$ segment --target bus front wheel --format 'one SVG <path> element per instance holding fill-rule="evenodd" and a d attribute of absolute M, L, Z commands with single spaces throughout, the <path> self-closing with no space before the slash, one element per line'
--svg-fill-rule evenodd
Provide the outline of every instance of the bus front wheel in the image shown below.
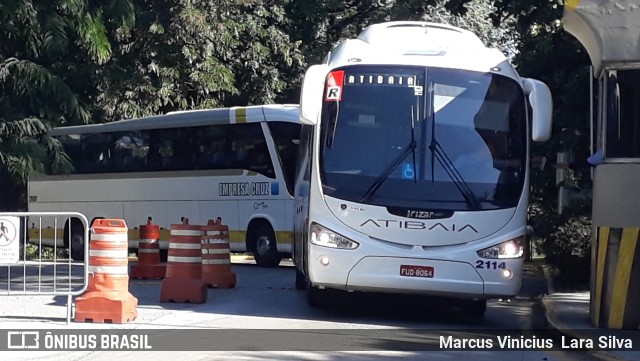
<path fill-rule="evenodd" d="M 467 306 L 467 311 L 471 318 L 476 319 L 478 320 L 483 318 L 485 313 L 487 309 L 487 302 L 486 298 L 481 300 L 471 300 Z"/>
<path fill-rule="evenodd" d="M 478 321 L 482 319 L 487 309 L 487 299 L 464 299 L 462 300 L 454 300 L 452 303 L 454 311 L 457 311 L 467 319 L 473 321 Z"/>
<path fill-rule="evenodd" d="M 306 275 L 298 269 L 296 268 L 295 273 L 296 271 L 295 278 L 295 286 L 297 290 L 307 290 L 309 286 L 309 281 Z"/>
<path fill-rule="evenodd" d="M 252 245 L 254 257 L 257 265 L 263 267 L 274 267 L 279 265 L 282 257 L 277 251 L 275 235 L 271 227 L 267 224 L 261 223 L 254 229 Z"/>
<path fill-rule="evenodd" d="M 309 284 L 307 291 L 307 298 L 308 304 L 311 308 L 315 308 L 320 309 L 325 308 L 338 307 L 341 303 L 342 297 L 346 297 L 346 292 L 340 290 L 332 289 L 321 289 Z"/>
<path fill-rule="evenodd" d="M 315 308 L 323 308 L 327 307 L 328 301 L 327 290 L 322 290 L 310 285 L 308 286 L 307 293 L 307 300 L 310 307 Z"/>

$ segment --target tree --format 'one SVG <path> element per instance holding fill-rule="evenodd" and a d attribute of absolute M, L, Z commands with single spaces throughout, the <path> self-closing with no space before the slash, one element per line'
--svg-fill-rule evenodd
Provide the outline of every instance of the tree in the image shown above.
<path fill-rule="evenodd" d="M 503 28 L 494 27 L 491 21 L 494 9 L 490 0 L 363 0 L 339 1 L 293 0 L 287 6 L 287 10 L 293 22 L 291 31 L 302 44 L 303 53 L 309 63 L 320 63 L 324 57 L 340 39 L 355 37 L 365 27 L 371 24 L 388 21 L 407 20 L 417 20 L 444 23 L 461 27 L 474 32 L 489 46 L 496 47 L 510 55 L 519 35 L 505 25 L 515 25 L 515 16 L 505 16 Z"/>
<path fill-rule="evenodd" d="M 296 42 L 291 41 L 287 33 L 289 20 L 283 9 L 283 1 L 185 1 L 117 0 L 105 3 L 82 0 L 29 0 L 11 1 L 0 1 L 0 141 L 0 167 L 7 178 L 2 181 L 21 187 L 30 175 L 41 172 L 45 166 L 70 167 L 57 142 L 46 135 L 47 130 L 56 126 L 108 121 L 167 112 L 172 110 L 266 103 L 291 99 L 291 92 L 302 76 L 303 57 Z"/>
<path fill-rule="evenodd" d="M 553 135 L 549 142 L 533 145 L 532 153 L 545 156 L 551 160 L 555 159 L 556 153 L 571 150 L 577 158 L 587 159 L 589 146 L 589 104 L 590 60 L 585 50 L 577 40 L 562 28 L 563 7 L 560 0 L 555 2 L 523 0 L 514 1 L 500 0 L 496 2 L 497 11 L 492 18 L 496 26 L 501 26 L 502 17 L 506 14 L 517 15 L 516 28 L 521 37 L 514 61 L 522 75 L 541 79 L 551 88 L 554 104 Z M 591 231 L 590 214 L 591 209 L 589 199 L 575 202 L 560 215 L 557 214 L 557 188 L 554 169 L 550 167 L 544 170 L 533 171 L 531 182 L 530 211 L 530 222 L 535 230 L 536 236 L 544 240 L 543 248 L 548 260 L 561 271 L 561 278 L 573 283 L 587 283 L 590 274 L 584 270 L 589 268 Z M 587 189 L 592 186 L 588 172 L 572 172 L 570 181 L 577 188 Z"/>
<path fill-rule="evenodd" d="M 103 15 L 106 10 L 98 6 L 90 6 L 88 1 L 76 0 L 41 1 L 33 0 L 9 1 L 0 1 L 0 106 L 0 174 L 4 182 L 19 188 L 31 174 L 41 172 L 45 165 L 64 167 L 69 165 L 57 142 L 46 135 L 46 130 L 55 125 L 85 123 L 89 120 L 89 108 L 70 85 L 70 78 L 83 76 L 77 73 L 78 65 L 85 63 L 103 64 L 109 57 L 111 51 L 106 36 Z"/>
<path fill-rule="evenodd" d="M 283 9 L 283 1 L 240 1 L 154 2 L 141 0 L 134 2 L 137 14 L 135 25 L 126 32 L 117 33 L 113 39 L 114 53 L 111 60 L 100 69 L 99 94 L 95 104 L 104 112 L 98 117 L 104 120 L 114 120 L 163 113 L 171 110 L 272 103 L 282 98 L 285 90 L 300 79 L 304 63 L 297 43 L 291 40 L 286 31 L 289 21 Z"/>

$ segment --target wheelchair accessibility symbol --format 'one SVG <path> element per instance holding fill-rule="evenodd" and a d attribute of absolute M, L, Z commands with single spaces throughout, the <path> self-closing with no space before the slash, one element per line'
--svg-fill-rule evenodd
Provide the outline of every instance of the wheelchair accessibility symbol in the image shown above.
<path fill-rule="evenodd" d="M 402 167 L 402 176 L 401 174 L 402 179 L 414 179 L 415 175 L 415 171 L 413 168 L 412 164 L 408 163 L 404 163 Z"/>

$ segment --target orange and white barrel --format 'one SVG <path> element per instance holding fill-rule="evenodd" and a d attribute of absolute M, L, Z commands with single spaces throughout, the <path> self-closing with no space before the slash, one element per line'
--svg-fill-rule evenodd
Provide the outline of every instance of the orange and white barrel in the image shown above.
<path fill-rule="evenodd" d="M 221 219 L 219 218 L 215 221 L 209 220 L 207 225 L 202 226 L 203 235 L 202 236 L 202 269 L 204 282 L 207 286 L 221 288 L 233 288 L 236 284 L 236 274 L 231 270 L 229 238 L 229 231 L 228 226 L 222 224 Z"/>
<path fill-rule="evenodd" d="M 152 223 L 152 219 L 150 216 L 146 225 L 140 225 L 139 230 L 138 259 L 138 263 L 131 266 L 130 278 L 139 279 L 162 279 L 165 275 L 166 265 L 161 263 L 160 258 L 159 237 L 160 239 L 160 227 Z"/>
<path fill-rule="evenodd" d="M 204 303 L 207 298 L 207 286 L 203 283 L 202 274 L 201 240 L 202 234 L 201 226 L 197 225 L 190 225 L 187 218 L 183 218 L 183 224 L 172 224 L 170 227 L 170 239 L 167 263 L 166 273 L 161 285 L 161 289 L 160 302 L 175 302 Z"/>
<path fill-rule="evenodd" d="M 90 232 L 88 271 L 89 275 L 87 291 L 76 299 L 76 308 L 75 321 L 84 322 L 123 323 L 137 319 L 137 299 L 128 292 L 128 227 L 123 219 L 97 219 L 93 222 Z"/>

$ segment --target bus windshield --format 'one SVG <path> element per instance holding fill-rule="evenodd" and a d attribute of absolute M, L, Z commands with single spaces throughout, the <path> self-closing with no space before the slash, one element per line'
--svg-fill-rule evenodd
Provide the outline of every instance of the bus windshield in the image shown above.
<path fill-rule="evenodd" d="M 523 191 L 526 167 L 526 112 L 524 95 L 514 80 L 495 74 L 440 68 L 386 66 L 369 66 L 363 65 L 339 69 L 330 73 L 326 85 L 321 124 L 321 177 L 325 194 L 339 199 L 388 207 L 408 207 L 422 209 L 457 210 L 479 210 L 515 207 Z"/>

